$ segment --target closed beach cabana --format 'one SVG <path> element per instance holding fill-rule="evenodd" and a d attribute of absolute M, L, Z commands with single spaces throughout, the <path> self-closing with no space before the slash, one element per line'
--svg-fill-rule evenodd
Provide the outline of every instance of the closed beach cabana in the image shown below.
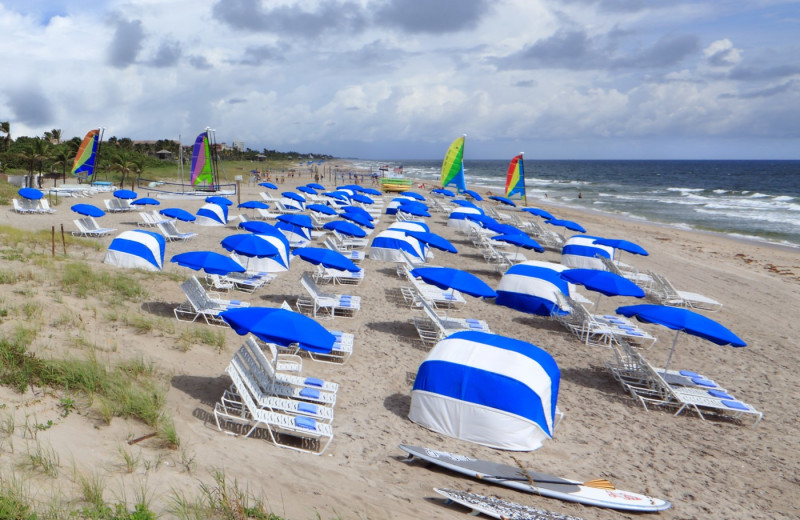
<path fill-rule="evenodd" d="M 441 434 L 495 448 L 517 451 L 531 451 L 539 448 L 544 440 L 552 438 L 557 414 L 557 400 L 560 381 L 560 371 L 551 355 L 537 346 L 517 339 L 476 331 L 463 331 L 451 335 L 436 344 L 418 370 L 413 387 L 409 420 Z"/>
<path fill-rule="evenodd" d="M 144 269 L 150 271 L 162 271 L 166 240 L 162 235 L 152 232 L 141 230 L 129 230 L 121 233 L 111 243 L 104 259 L 104 263 L 120 267 Z"/>
<path fill-rule="evenodd" d="M 567 240 L 562 248 L 562 252 L 561 263 L 566 267 L 575 268 L 605 270 L 603 263 L 598 256 L 610 259 L 613 259 L 615 254 L 615 248 L 597 243 L 594 242 L 602 237 L 586 235 L 574 235 Z"/>

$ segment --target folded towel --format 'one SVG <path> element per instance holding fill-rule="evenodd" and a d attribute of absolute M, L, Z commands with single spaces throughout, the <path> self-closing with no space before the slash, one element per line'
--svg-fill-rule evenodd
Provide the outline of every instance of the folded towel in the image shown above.
<path fill-rule="evenodd" d="M 310 377 L 306 377 L 304 383 L 310 385 L 315 386 L 322 387 L 324 383 L 323 380 L 316 378 Z"/>
<path fill-rule="evenodd" d="M 316 405 L 311 403 L 300 402 L 297 406 L 298 411 L 313 414 L 317 414 L 320 408 Z"/>
<path fill-rule="evenodd" d="M 730 408 L 741 410 L 746 410 L 750 409 L 747 406 L 740 402 L 731 400 L 722 400 L 721 403 L 726 406 Z"/>
<path fill-rule="evenodd" d="M 314 399 L 319 399 L 320 397 L 320 393 L 318 390 L 309 388 L 303 388 L 299 393 L 300 396 L 305 398 Z"/>
<path fill-rule="evenodd" d="M 295 425 L 298 427 L 307 429 L 312 430 L 316 430 L 316 420 L 306 417 L 298 416 L 294 418 Z"/>

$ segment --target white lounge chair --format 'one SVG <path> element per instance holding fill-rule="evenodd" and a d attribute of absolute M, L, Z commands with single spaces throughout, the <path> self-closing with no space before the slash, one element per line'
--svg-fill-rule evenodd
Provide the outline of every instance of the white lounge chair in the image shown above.
<path fill-rule="evenodd" d="M 323 380 L 312 377 L 306 377 L 277 371 L 275 363 L 268 358 L 257 342 L 246 342 L 237 352 L 249 365 L 254 372 L 258 372 L 257 368 L 262 372 L 266 379 L 274 383 L 302 389 L 311 389 L 323 393 L 332 394 L 334 403 L 339 386 L 337 383 Z M 257 365 L 251 365 L 254 361 Z"/>
<path fill-rule="evenodd" d="M 301 284 L 308 293 L 308 297 L 299 297 L 296 303 L 298 311 L 305 314 L 309 314 L 315 317 L 322 315 L 331 318 L 336 316 L 345 317 L 353 317 L 360 308 L 361 300 L 359 296 L 354 296 L 343 294 L 335 294 L 322 292 L 307 271 L 301 277 Z"/>
<path fill-rule="evenodd" d="M 43 198 L 38 200 L 38 206 L 36 210 L 39 213 L 45 213 L 52 214 L 56 212 L 56 210 L 51 208 L 47 199 Z"/>
<path fill-rule="evenodd" d="M 432 285 L 426 283 L 412 275 L 410 269 L 407 267 L 401 267 L 405 272 L 406 279 L 412 284 L 411 287 L 401 287 L 401 291 L 406 302 L 413 307 L 419 307 L 420 301 L 424 301 L 429 305 L 435 308 L 441 308 L 448 309 L 461 307 L 466 304 L 466 300 L 458 290 L 444 290 Z"/>
<path fill-rule="evenodd" d="M 677 290 L 665 276 L 654 273 L 651 274 L 655 281 L 655 286 L 651 294 L 663 305 L 687 308 L 694 310 L 704 310 L 714 312 L 721 310 L 723 305 L 719 302 L 713 299 L 697 293 Z"/>
<path fill-rule="evenodd" d="M 337 246 L 343 249 L 347 250 L 358 249 L 362 249 L 368 246 L 369 240 L 365 238 L 346 237 L 337 231 L 333 230 L 331 234 L 336 242 Z"/>
<path fill-rule="evenodd" d="M 365 272 L 364 268 L 357 272 L 352 272 L 329 268 L 326 268 L 321 265 L 316 266 L 312 276 L 315 282 L 322 284 L 327 284 L 358 285 L 364 280 Z"/>
<path fill-rule="evenodd" d="M 84 217 L 84 218 L 72 220 L 79 231 L 73 231 L 72 234 L 76 236 L 93 237 L 105 236 L 117 230 L 114 228 L 103 228 L 99 227 L 94 219 L 90 217 Z"/>
<path fill-rule="evenodd" d="M 36 213 L 35 209 L 32 208 L 26 204 L 27 199 L 20 200 L 16 198 L 12 198 L 12 202 L 14 211 L 18 213 L 25 214 Z"/>
<path fill-rule="evenodd" d="M 133 210 L 133 208 L 127 200 L 116 198 L 110 199 L 104 199 L 104 203 L 106 207 L 109 212 L 128 212 Z"/>
<path fill-rule="evenodd" d="M 161 232 L 168 241 L 184 241 L 189 240 L 197 236 L 197 233 L 193 232 L 188 232 L 184 233 L 179 231 L 175 225 L 174 221 L 169 221 L 167 222 L 158 222 L 157 226 Z"/>
<path fill-rule="evenodd" d="M 456 332 L 470 330 L 491 333 L 489 326 L 485 320 L 444 317 L 438 314 L 433 307 L 423 300 L 420 305 L 424 314 L 413 319 L 413 322 L 423 344 L 431 346 L 450 335 Z"/>
<path fill-rule="evenodd" d="M 327 248 L 341 253 L 353 262 L 357 264 L 361 263 L 365 258 L 366 255 L 364 251 L 360 250 L 350 249 L 345 248 L 338 245 L 336 243 L 331 237 L 326 237 L 323 243 Z"/>
<path fill-rule="evenodd" d="M 625 342 L 643 348 L 650 348 L 658 339 L 640 328 L 634 323 L 626 318 L 614 315 L 594 315 L 588 312 L 581 303 L 561 293 L 557 293 L 558 307 L 568 313 L 554 313 L 553 317 L 567 329 L 588 345 L 592 345 L 608 347 Z"/>
<path fill-rule="evenodd" d="M 220 421 L 244 423 L 252 426 L 245 436 L 249 436 L 260 426 L 266 428 L 273 443 L 277 446 L 320 455 L 326 450 L 333 438 L 333 432 L 331 426 L 308 417 L 284 414 L 259 408 L 236 370 L 230 370 L 229 374 L 241 398 L 242 407 L 238 409 L 223 401 L 216 404 L 214 414 L 218 429 L 222 430 L 222 425 Z M 282 440 L 283 436 L 293 437 L 300 440 L 300 444 L 288 444 Z"/>
<path fill-rule="evenodd" d="M 278 351 L 278 347 L 274 344 L 270 343 L 260 343 L 252 336 L 248 336 L 243 346 L 253 351 L 258 348 L 265 355 L 264 349 L 269 352 L 269 357 L 267 357 L 267 361 L 272 364 L 277 372 L 291 373 L 299 375 L 302 373 L 303 365 L 302 357 L 293 353 L 282 353 Z"/>
<path fill-rule="evenodd" d="M 216 292 L 207 292 L 194 275 L 180 285 L 188 300 L 174 308 L 174 314 L 179 321 L 188 321 L 193 322 L 202 317 L 209 325 L 228 327 L 227 323 L 219 317 L 220 313 L 231 308 L 248 307 L 250 303 L 237 300 L 222 300 Z"/>
<path fill-rule="evenodd" d="M 321 353 L 313 352 L 301 349 L 296 345 L 292 348 L 288 348 L 278 347 L 282 349 L 290 353 L 299 355 L 302 354 L 316 361 L 337 364 L 345 364 L 349 359 L 353 353 L 354 341 L 354 334 L 329 329 L 328 331 L 336 338 L 330 353 Z M 285 300 L 280 307 L 286 310 L 293 310 Z"/>

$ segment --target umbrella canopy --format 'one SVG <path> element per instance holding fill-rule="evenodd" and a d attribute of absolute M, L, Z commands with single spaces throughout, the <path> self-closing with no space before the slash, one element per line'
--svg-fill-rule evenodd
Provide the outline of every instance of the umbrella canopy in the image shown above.
<path fill-rule="evenodd" d="M 482 215 L 484 212 L 484 210 L 480 208 L 474 203 L 471 201 L 464 199 L 456 199 L 450 202 L 452 202 L 452 203 L 462 207 L 471 208 L 473 208 L 479 210 Z"/>
<path fill-rule="evenodd" d="M 43 192 L 37 189 L 25 187 L 18 190 L 18 194 L 22 197 L 26 199 L 33 200 L 40 200 L 43 196 Z"/>
<path fill-rule="evenodd" d="M 274 184 L 269 182 L 262 182 L 257 185 L 263 187 L 270 189 L 276 190 L 278 189 L 277 185 Z"/>
<path fill-rule="evenodd" d="M 204 202 L 216 204 L 224 206 L 230 206 L 234 203 L 232 201 L 224 197 L 218 196 L 207 196 Z"/>
<path fill-rule="evenodd" d="M 104 259 L 104 263 L 121 267 L 142 269 L 152 271 L 162 271 L 166 240 L 161 234 L 142 230 L 129 230 L 121 233 L 111 243 Z"/>
<path fill-rule="evenodd" d="M 167 217 L 187 222 L 192 222 L 196 220 L 195 216 L 189 212 L 183 209 L 179 208 L 166 208 L 159 211 L 159 213 Z"/>
<path fill-rule="evenodd" d="M 344 191 L 340 191 L 336 191 L 326 192 L 321 195 L 323 195 L 332 198 L 344 201 L 349 201 L 351 195 Z"/>
<path fill-rule="evenodd" d="M 400 222 L 395 222 L 390 225 L 386 230 L 393 230 L 430 232 L 430 228 L 427 223 L 416 221 L 398 221 Z"/>
<path fill-rule="evenodd" d="M 315 265 L 322 265 L 323 267 L 335 269 L 343 271 L 354 272 L 358 272 L 362 270 L 349 259 L 339 252 L 327 248 L 309 247 L 301 247 L 293 250 L 292 255 L 296 256 Z"/>
<path fill-rule="evenodd" d="M 452 191 L 447 189 L 441 188 L 437 188 L 432 190 L 430 192 L 448 197 L 453 197 L 456 195 Z"/>
<path fill-rule="evenodd" d="M 401 212 L 409 214 L 413 216 L 426 217 L 430 217 L 431 215 L 427 210 L 417 205 L 406 204 L 402 204 L 397 207 L 397 212 Z"/>
<path fill-rule="evenodd" d="M 238 227 L 252 233 L 277 236 L 282 236 L 279 230 L 272 224 L 262 221 L 247 221 L 239 223 Z"/>
<path fill-rule="evenodd" d="M 370 229 L 374 229 L 374 225 L 368 219 L 361 215 L 357 213 L 350 211 L 346 211 L 339 214 L 342 218 L 352 221 L 361 226 L 366 227 Z"/>
<path fill-rule="evenodd" d="M 634 317 L 641 322 L 661 325 L 677 331 L 664 370 L 668 369 L 680 332 L 684 332 L 704 339 L 721 346 L 729 345 L 733 347 L 745 347 L 746 343 L 724 326 L 713 320 L 688 309 L 648 304 L 625 306 L 616 309 L 616 313 L 628 317 Z"/>
<path fill-rule="evenodd" d="M 252 200 L 250 201 L 246 201 L 238 205 L 239 208 L 252 209 L 269 209 L 269 205 L 264 202 L 256 200 Z"/>
<path fill-rule="evenodd" d="M 478 277 L 469 272 L 458 269 L 446 267 L 420 267 L 412 270 L 411 274 L 422 279 L 426 283 L 437 286 L 441 289 L 453 289 L 477 297 L 483 297 L 490 298 L 498 296 L 496 292 Z"/>
<path fill-rule="evenodd" d="M 175 255 L 171 258 L 171 262 L 195 270 L 202 270 L 207 273 L 214 274 L 225 275 L 232 272 L 245 272 L 245 268 L 231 258 L 212 251 L 192 251 Z"/>
<path fill-rule="evenodd" d="M 350 213 L 354 213 L 359 215 L 371 222 L 373 222 L 374 218 L 368 211 L 363 208 L 358 206 L 347 205 L 340 208 L 344 212 Z"/>
<path fill-rule="evenodd" d="M 406 192 L 402 192 L 402 195 L 406 197 L 410 197 L 418 201 L 425 201 L 425 197 L 417 193 L 410 191 L 404 191 Z"/>
<path fill-rule="evenodd" d="M 635 243 L 622 239 L 605 238 L 601 237 L 594 240 L 595 244 L 607 246 L 634 254 L 646 256 L 650 254 L 642 247 Z"/>
<path fill-rule="evenodd" d="M 322 185 L 318 183 L 309 183 L 305 185 L 308 187 L 317 190 L 325 190 L 325 187 Z"/>
<path fill-rule="evenodd" d="M 82 203 L 71 206 L 71 210 L 79 214 L 92 217 L 101 217 L 105 215 L 105 212 L 99 208 L 90 204 L 84 204 Z"/>
<path fill-rule="evenodd" d="M 124 189 L 118 189 L 113 192 L 113 196 L 120 199 L 124 199 L 129 200 L 136 199 L 138 196 L 136 192 L 130 190 Z"/>
<path fill-rule="evenodd" d="M 596 244 L 595 241 L 599 237 L 587 235 L 573 235 L 563 244 L 561 252 L 561 263 L 566 266 L 572 268 L 585 268 L 589 269 L 606 270 L 601 258 L 613 259 L 615 251 L 612 247 Z"/>
<path fill-rule="evenodd" d="M 301 192 L 313 195 L 317 195 L 317 190 L 311 187 L 307 186 L 300 186 L 296 188 L 298 189 L 297 190 Z"/>
<path fill-rule="evenodd" d="M 480 195 L 476 192 L 472 190 L 463 190 L 463 193 L 473 198 L 474 200 L 479 202 L 483 200 L 482 196 Z"/>
<path fill-rule="evenodd" d="M 645 291 L 631 281 L 617 274 L 607 271 L 601 271 L 593 269 L 569 269 L 561 272 L 561 277 L 571 283 L 582 285 L 592 291 L 598 292 L 606 296 L 629 296 L 640 298 L 645 296 Z"/>
<path fill-rule="evenodd" d="M 335 210 L 329 206 L 323 205 L 325 204 L 321 204 L 315 203 L 317 204 L 310 204 L 306 206 L 306 209 L 319 213 L 332 216 L 337 214 Z"/>
<path fill-rule="evenodd" d="M 516 207 L 516 203 L 509 199 L 510 198 L 499 196 L 490 196 L 489 199 L 497 201 L 509 206 Z"/>
<path fill-rule="evenodd" d="M 366 204 L 372 204 L 375 202 L 371 198 L 365 195 L 357 193 L 351 197 L 352 200 L 358 202 Z"/>
<path fill-rule="evenodd" d="M 199 208 L 196 214 L 198 218 L 197 222 L 199 225 L 210 226 L 223 226 L 227 224 L 228 218 L 228 206 L 224 204 L 212 203 L 205 203 L 201 208 Z"/>
<path fill-rule="evenodd" d="M 582 233 L 584 233 L 587 231 L 581 225 L 573 221 L 568 220 L 558 219 L 552 218 L 545 221 L 548 224 L 555 226 L 560 226 L 570 230 L 575 231 Z"/>
<path fill-rule="evenodd" d="M 317 353 L 330 353 L 336 338 L 321 325 L 311 318 L 292 311 L 278 308 L 258 307 L 243 307 L 231 309 L 223 312 L 218 315 L 240 335 L 252 334 L 266 342 L 286 346 L 296 343 L 304 350 Z"/>
<path fill-rule="evenodd" d="M 539 208 L 529 207 L 521 208 L 522 212 L 523 211 L 542 218 L 548 220 L 556 218 L 553 215 L 546 211 Z"/>
<path fill-rule="evenodd" d="M 310 217 L 308 215 L 298 214 L 282 214 L 277 217 L 278 221 L 309 229 L 313 229 L 313 224 Z"/>
<path fill-rule="evenodd" d="M 544 248 L 526 234 L 522 233 L 516 233 L 514 234 L 502 234 L 491 237 L 492 240 L 502 241 L 513 245 L 527 249 L 531 249 L 538 252 L 544 252 Z"/>
<path fill-rule="evenodd" d="M 279 255 L 279 251 L 277 247 L 256 234 L 247 233 L 231 235 L 221 241 L 222 247 L 229 251 L 232 251 L 238 254 L 249 257 L 273 257 Z"/>
<path fill-rule="evenodd" d="M 324 224 L 322 229 L 335 231 L 350 236 L 361 238 L 365 237 L 367 233 L 360 227 L 350 222 L 342 220 L 334 220 Z"/>
<path fill-rule="evenodd" d="M 399 262 L 404 260 L 404 252 L 410 256 L 418 259 L 424 263 L 427 251 L 427 246 L 411 236 L 405 234 L 406 229 L 388 229 L 377 234 L 370 243 L 369 256 L 372 260 Z"/>
<path fill-rule="evenodd" d="M 381 192 L 375 189 L 371 188 L 363 188 L 362 187 L 361 192 L 367 195 L 378 196 L 382 196 Z"/>
<path fill-rule="evenodd" d="M 280 194 L 284 197 L 298 202 L 305 202 L 306 198 L 303 196 L 297 193 L 289 191 L 287 191 Z"/>
<path fill-rule="evenodd" d="M 129 203 L 132 205 L 160 205 L 160 201 L 157 200 L 152 198 L 147 197 L 143 197 L 132 201 L 132 202 Z"/>
<path fill-rule="evenodd" d="M 458 253 L 457 249 L 445 238 L 437 234 L 429 232 L 408 230 L 410 231 L 405 231 L 406 235 L 410 236 L 432 247 L 452 253 Z"/>
<path fill-rule="evenodd" d="M 442 434 L 500 449 L 529 451 L 539 448 L 544 440 L 552 438 L 556 424 L 557 402 L 560 383 L 560 370 L 551 355 L 535 345 L 516 339 L 475 331 L 463 331 L 452 334 L 435 345 L 417 371 L 411 395 L 410 420 Z"/>

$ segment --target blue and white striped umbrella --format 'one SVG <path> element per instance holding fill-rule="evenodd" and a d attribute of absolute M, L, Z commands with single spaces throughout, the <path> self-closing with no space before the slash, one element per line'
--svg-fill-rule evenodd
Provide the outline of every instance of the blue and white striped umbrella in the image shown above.
<path fill-rule="evenodd" d="M 163 236 L 157 233 L 141 230 L 129 230 L 121 233 L 111 243 L 104 259 L 104 263 L 127 268 L 137 268 L 152 271 L 162 271 L 166 242 Z"/>
<path fill-rule="evenodd" d="M 574 292 L 574 286 L 561 277 L 560 273 L 568 268 L 564 266 L 549 262 L 529 261 L 512 266 L 506 271 L 496 289 L 497 295 L 496 304 L 512 308 L 526 313 L 543 316 L 549 316 L 555 313 L 561 313 L 566 312 L 559 307 L 557 292 L 571 297 Z"/>
<path fill-rule="evenodd" d="M 409 419 L 429 429 L 448 436 L 500 449 L 526 451 L 538 449 L 543 441 L 553 437 L 560 380 L 560 370 L 551 355 L 535 345 L 516 339 L 475 331 L 456 332 L 436 344 L 418 370 L 413 387 Z"/>
<path fill-rule="evenodd" d="M 215 203 L 206 203 L 197 211 L 196 216 L 197 217 L 196 224 L 204 226 L 224 226 L 227 224 L 228 212 L 228 207 L 224 205 L 220 205 Z"/>
<path fill-rule="evenodd" d="M 407 235 L 405 230 L 397 229 L 388 229 L 377 234 L 370 244 L 369 253 L 369 257 L 374 260 L 381 261 L 399 262 L 404 259 L 402 251 L 404 251 L 409 255 L 418 259 L 424 262 L 427 251 L 427 246 L 416 239 Z"/>

